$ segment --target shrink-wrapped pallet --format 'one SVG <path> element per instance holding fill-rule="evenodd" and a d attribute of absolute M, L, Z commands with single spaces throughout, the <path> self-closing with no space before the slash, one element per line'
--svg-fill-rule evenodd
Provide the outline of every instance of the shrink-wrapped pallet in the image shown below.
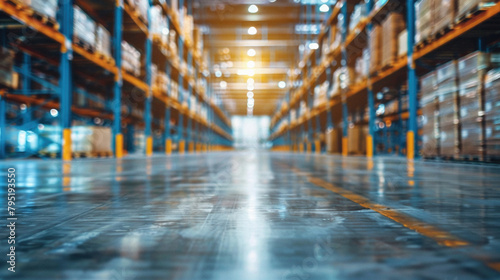
<path fill-rule="evenodd" d="M 489 7 L 495 4 L 495 1 L 489 0 L 457 0 L 457 6 L 458 4 L 456 18 L 457 21 L 467 16 L 467 14 L 475 12 L 475 11 Z"/>
<path fill-rule="evenodd" d="M 439 148 L 438 144 L 439 140 L 439 121 L 438 100 L 436 94 L 436 74 L 434 71 L 422 77 L 420 81 L 421 95 L 420 105 L 422 109 L 422 153 L 424 157 L 436 157 L 439 153 Z"/>
<path fill-rule="evenodd" d="M 382 44 L 381 39 L 382 41 L 381 27 L 378 25 L 374 25 L 369 35 L 370 64 L 370 72 L 371 74 L 376 72 L 380 69 L 381 65 L 381 50 Z"/>
<path fill-rule="evenodd" d="M 365 154 L 366 150 L 366 139 L 367 131 L 368 127 L 365 125 L 351 125 L 348 130 L 348 153 L 351 154 Z"/>
<path fill-rule="evenodd" d="M 408 35 L 407 30 L 403 30 L 398 36 L 398 57 L 401 57 L 406 55 L 408 50 Z"/>
<path fill-rule="evenodd" d="M 486 158 L 491 159 L 500 160 L 500 68 L 496 68 L 488 72 L 485 78 L 485 107 L 484 105 L 485 113 L 485 138 Z"/>
<path fill-rule="evenodd" d="M 382 25 L 382 48 L 381 63 L 382 67 L 391 65 L 397 60 L 398 56 L 398 36 L 405 28 L 405 24 L 403 15 L 398 13 L 393 12 L 385 20 Z"/>
<path fill-rule="evenodd" d="M 96 35 L 96 52 L 111 58 L 111 37 L 109 31 L 99 24 L 98 26 L 97 24 Z"/>
<path fill-rule="evenodd" d="M 2 85 L 11 88 L 16 88 L 18 83 L 17 79 L 17 75 L 14 71 L 14 63 L 15 53 L 11 50 L 0 46 L 0 85 Z"/>
<path fill-rule="evenodd" d="M 122 41 L 122 68 L 126 71 L 132 74 L 137 77 L 140 76 L 141 72 L 141 53 L 131 45 L 128 43 L 124 41 Z"/>
<path fill-rule="evenodd" d="M 459 122 L 458 115 L 458 85 L 456 61 L 452 61 L 439 67 L 436 71 L 437 91 L 439 111 L 439 124 L 440 134 L 439 139 L 440 155 L 446 157 L 456 157 L 459 152 L 459 145 L 460 143 L 458 127 Z"/>
<path fill-rule="evenodd" d="M 433 33 L 441 32 L 452 26 L 454 22 L 456 13 L 456 0 L 432 0 L 434 5 L 433 12 L 434 10 L 433 17 L 434 17 L 433 22 Z"/>
<path fill-rule="evenodd" d="M 91 126 L 74 126 L 71 131 L 72 147 L 72 152 L 83 153 L 89 153 L 110 152 L 112 151 L 111 146 L 111 136 L 112 138 L 111 128 L 107 127 Z"/>
<path fill-rule="evenodd" d="M 94 20 L 89 16 L 78 6 L 74 5 L 74 15 L 73 36 L 76 42 L 82 45 L 92 51 L 95 49 L 96 43 L 96 24 Z"/>
<path fill-rule="evenodd" d="M 331 129 L 326 131 L 326 148 L 328 153 L 340 153 L 341 151 L 341 133 L 340 129 Z"/>
<path fill-rule="evenodd" d="M 37 13 L 43 16 L 45 16 L 49 18 L 55 22 L 58 10 L 58 0 L 23 0 L 23 2 L 27 4 Z"/>
<path fill-rule="evenodd" d="M 416 1 L 415 6 L 416 23 L 415 32 L 415 43 L 418 44 L 422 42 L 428 38 L 434 32 L 433 25 L 433 17 L 434 19 L 433 12 L 434 14 L 433 7 L 433 0 L 421 0 L 417 2 Z"/>
<path fill-rule="evenodd" d="M 351 31 L 355 29 L 360 22 L 366 18 L 367 14 L 367 5 L 364 3 L 360 3 L 355 6 L 354 10 L 351 14 L 349 24 L 349 30 Z"/>

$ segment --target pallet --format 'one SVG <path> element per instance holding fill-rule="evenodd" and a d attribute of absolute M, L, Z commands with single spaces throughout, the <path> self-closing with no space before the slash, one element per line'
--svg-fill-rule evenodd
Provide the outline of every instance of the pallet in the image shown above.
<path fill-rule="evenodd" d="M 110 64 L 114 65 L 115 63 L 114 59 L 106 54 L 102 53 L 98 51 L 96 51 L 95 54 L 99 59 L 105 61 L 109 64 Z"/>
<path fill-rule="evenodd" d="M 59 152 L 46 152 L 43 151 L 39 152 L 39 154 L 42 158 L 43 157 L 57 158 L 61 155 L 60 154 Z"/>
<path fill-rule="evenodd" d="M 31 17 L 56 30 L 59 30 L 60 26 L 56 19 L 43 14 L 35 10 L 31 7 L 27 5 L 22 1 L 18 0 L 8 0 L 5 2 L 8 2 L 12 4 L 18 10 L 23 11 L 27 16 Z"/>
<path fill-rule="evenodd" d="M 89 43 L 82 40 L 76 36 L 74 36 L 73 39 L 73 43 L 81 47 L 90 53 L 94 53 L 95 51 L 94 46 L 93 46 Z"/>
<path fill-rule="evenodd" d="M 486 3 L 479 3 L 479 4 L 467 11 L 462 14 L 457 14 L 455 21 L 455 24 L 458 24 L 469 19 L 473 17 L 479 13 L 488 9 L 490 7 L 485 7 L 484 4 Z"/>

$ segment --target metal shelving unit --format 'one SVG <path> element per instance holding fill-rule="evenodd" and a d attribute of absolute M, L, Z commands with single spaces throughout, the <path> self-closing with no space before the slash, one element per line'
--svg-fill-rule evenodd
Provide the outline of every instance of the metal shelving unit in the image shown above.
<path fill-rule="evenodd" d="M 376 153 L 388 153 L 387 147 L 377 149 L 378 143 L 394 141 L 386 136 L 388 132 L 379 129 L 377 124 L 397 123 L 399 132 L 398 144 L 389 149 L 392 153 L 405 154 L 410 160 L 419 156 L 420 131 L 417 118 L 422 114 L 417 96 L 419 87 L 417 78 L 423 75 L 435 66 L 479 49 L 479 45 L 485 45 L 494 42 L 495 26 L 500 17 L 500 3 L 474 13 L 424 44 L 417 47 L 415 41 L 415 0 L 402 1 L 390 0 L 375 10 L 373 0 L 367 2 L 368 16 L 359 22 L 351 32 L 347 32 L 347 20 L 344 20 L 341 47 L 332 50 L 320 59 L 322 41 L 328 33 L 330 28 L 335 25 L 338 15 L 341 14 L 347 19 L 355 4 L 344 0 L 336 3 L 331 9 L 331 14 L 322 26 L 318 39 L 319 49 L 310 51 L 301 62 L 298 75 L 291 75 L 288 83 L 292 85 L 283 103 L 271 120 L 271 141 L 277 150 L 310 151 L 322 152 L 322 142 L 312 136 L 340 124 L 342 128 L 342 155 L 348 155 L 347 130 L 354 115 L 361 110 L 368 110 L 367 118 L 358 118 L 368 124 L 368 133 L 366 139 L 366 156 L 371 157 Z M 405 14 L 408 45 L 407 55 L 399 57 L 395 62 L 374 74 L 369 74 L 366 80 L 351 85 L 325 103 L 313 108 L 310 100 L 313 88 L 328 79 L 331 85 L 331 75 L 335 69 L 344 65 L 351 65 L 354 58 L 361 54 L 355 52 L 366 46 L 370 39 L 369 35 L 373 25 L 382 21 L 394 7 L 399 7 Z M 374 94 L 380 92 L 387 87 L 397 88 L 399 92 L 396 97 L 407 96 L 407 108 L 394 114 L 376 116 L 377 105 L 384 101 L 375 98 Z M 309 107 L 309 112 L 295 121 L 290 120 L 290 110 L 297 107 L 300 101 L 305 101 Z M 288 125 L 277 126 L 284 120 L 288 120 Z M 460 45 L 453 45 L 460 40 Z M 319 118 L 315 123 L 310 121 Z M 312 148 L 313 142 L 316 149 Z"/>
<path fill-rule="evenodd" d="M 23 58 L 15 70 L 20 74 L 23 85 L 21 92 L 11 88 L 3 88 L 1 96 L 1 127 L 3 132 L 8 125 L 23 126 L 24 122 L 9 123 L 8 113 L 20 114 L 16 112 L 8 112 L 7 104 L 11 103 L 28 107 L 22 116 L 33 115 L 33 111 L 59 110 L 59 124 L 62 128 L 61 158 L 69 161 L 73 156 L 71 149 L 71 130 L 73 122 L 81 119 L 90 124 L 95 117 L 101 120 L 100 125 L 113 126 L 112 149 L 117 158 L 123 157 L 125 147 L 133 151 L 133 135 L 137 128 L 143 129 L 146 140 L 145 153 L 150 156 L 154 149 L 163 150 L 168 154 L 173 151 L 173 143 L 178 142 L 178 152 L 183 153 L 186 149 L 190 152 L 225 149 L 232 145 L 231 124 L 227 114 L 214 104 L 207 81 L 207 67 L 191 41 L 184 35 L 177 15 L 165 1 L 150 1 L 148 16 L 150 23 L 151 5 L 161 5 L 171 27 L 177 34 L 177 55 L 173 54 L 169 47 L 153 36 L 147 23 L 139 18 L 133 7 L 123 0 L 91 1 L 73 0 L 59 2 L 58 24 L 51 23 L 47 18 L 34 16 L 31 10 L 20 2 L 9 0 L 0 0 L 0 12 L 6 27 L 1 30 L 5 47 L 16 48 L 17 56 Z M 99 23 L 111 31 L 112 58 L 105 57 L 73 41 L 73 5 L 77 5 Z M 142 62 L 141 76 L 136 77 L 122 69 L 122 40 L 125 40 L 141 51 L 145 58 Z M 181 93 L 178 100 L 170 96 L 171 88 L 159 88 L 153 85 L 151 69 L 152 62 L 162 66 L 169 77 L 178 81 L 180 93 L 187 92 L 187 101 Z M 73 101 L 73 94 L 81 94 L 94 101 L 93 106 L 77 106 Z M 208 118 L 201 117 L 191 104 L 192 95 L 207 108 Z M 162 143 L 153 143 L 153 131 L 162 131 Z M 179 1 L 179 6 L 187 8 L 191 12 L 191 3 Z M 6 158 L 5 145 L 1 145 L 0 158 Z M 36 90 L 29 87 L 34 83 L 40 85 Z M 137 114 L 138 107 L 143 109 L 143 114 Z M 2 142 L 5 143 L 5 133 L 2 133 Z M 124 113 L 124 107 L 130 111 Z M 181 64 L 188 65 L 182 69 Z"/>

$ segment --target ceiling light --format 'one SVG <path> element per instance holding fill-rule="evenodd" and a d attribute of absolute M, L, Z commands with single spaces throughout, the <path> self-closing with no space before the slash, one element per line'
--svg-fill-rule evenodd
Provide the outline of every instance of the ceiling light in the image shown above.
<path fill-rule="evenodd" d="M 328 0 L 321 0 L 322 3 L 326 3 L 330 1 Z"/>
<path fill-rule="evenodd" d="M 58 110 L 56 109 L 52 109 L 51 108 L 50 113 L 52 117 L 57 117 L 58 115 Z"/>
<path fill-rule="evenodd" d="M 248 70 L 247 73 L 247 75 L 251 77 L 254 76 L 255 72 L 255 71 L 251 69 L 252 70 Z"/>
<path fill-rule="evenodd" d="M 278 84 L 279 88 L 283 89 L 284 88 L 286 87 L 286 82 L 282 81 L 281 80 Z"/>
<path fill-rule="evenodd" d="M 249 98 L 253 98 L 254 97 L 254 93 L 250 91 L 247 93 L 247 97 Z"/>
<path fill-rule="evenodd" d="M 216 71 L 215 74 L 216 77 L 221 77 L 222 76 L 222 72 L 220 71 Z"/>
<path fill-rule="evenodd" d="M 251 26 L 248 30 L 248 33 L 249 35 L 253 35 L 257 34 L 257 30 L 256 28 L 252 26 L 252 28 Z"/>
<path fill-rule="evenodd" d="M 321 5 L 319 9 L 321 13 L 322 12 L 325 13 L 329 11 L 330 8 L 329 7 L 327 4 L 322 4 L 324 5 Z"/>
<path fill-rule="evenodd" d="M 254 85 L 252 84 L 248 84 L 247 86 L 247 90 L 252 91 L 254 90 Z"/>
<path fill-rule="evenodd" d="M 275 0 L 269 0 L 269 2 L 273 3 L 277 1 Z"/>
<path fill-rule="evenodd" d="M 247 55 L 252 57 L 256 55 L 256 51 L 254 49 L 250 49 L 247 51 Z"/>
<path fill-rule="evenodd" d="M 248 9 L 248 12 L 253 13 L 259 12 L 258 11 L 258 7 L 255 5 L 250 5 Z"/>
<path fill-rule="evenodd" d="M 308 45 L 309 49 L 315 50 L 319 48 L 319 47 L 318 43 L 311 43 Z"/>
<path fill-rule="evenodd" d="M 220 82 L 220 87 L 223 89 L 227 88 L 227 82 L 223 81 Z"/>
<path fill-rule="evenodd" d="M 247 67 L 250 68 L 254 68 L 255 66 L 255 62 L 253 61 L 248 61 L 247 63 Z"/>
<path fill-rule="evenodd" d="M 249 78 L 247 81 L 248 84 L 254 84 L 254 79 L 253 78 Z"/>

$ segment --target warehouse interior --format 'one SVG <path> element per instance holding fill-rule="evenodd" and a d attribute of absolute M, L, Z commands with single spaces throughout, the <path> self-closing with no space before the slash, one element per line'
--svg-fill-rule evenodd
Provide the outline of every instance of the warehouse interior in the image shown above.
<path fill-rule="evenodd" d="M 0 189 L 3 221 L 1 279 L 291 279 L 500 279 L 500 2 L 491 0 L 9 0 L 0 0 L 0 174 L 6 184 Z"/>

